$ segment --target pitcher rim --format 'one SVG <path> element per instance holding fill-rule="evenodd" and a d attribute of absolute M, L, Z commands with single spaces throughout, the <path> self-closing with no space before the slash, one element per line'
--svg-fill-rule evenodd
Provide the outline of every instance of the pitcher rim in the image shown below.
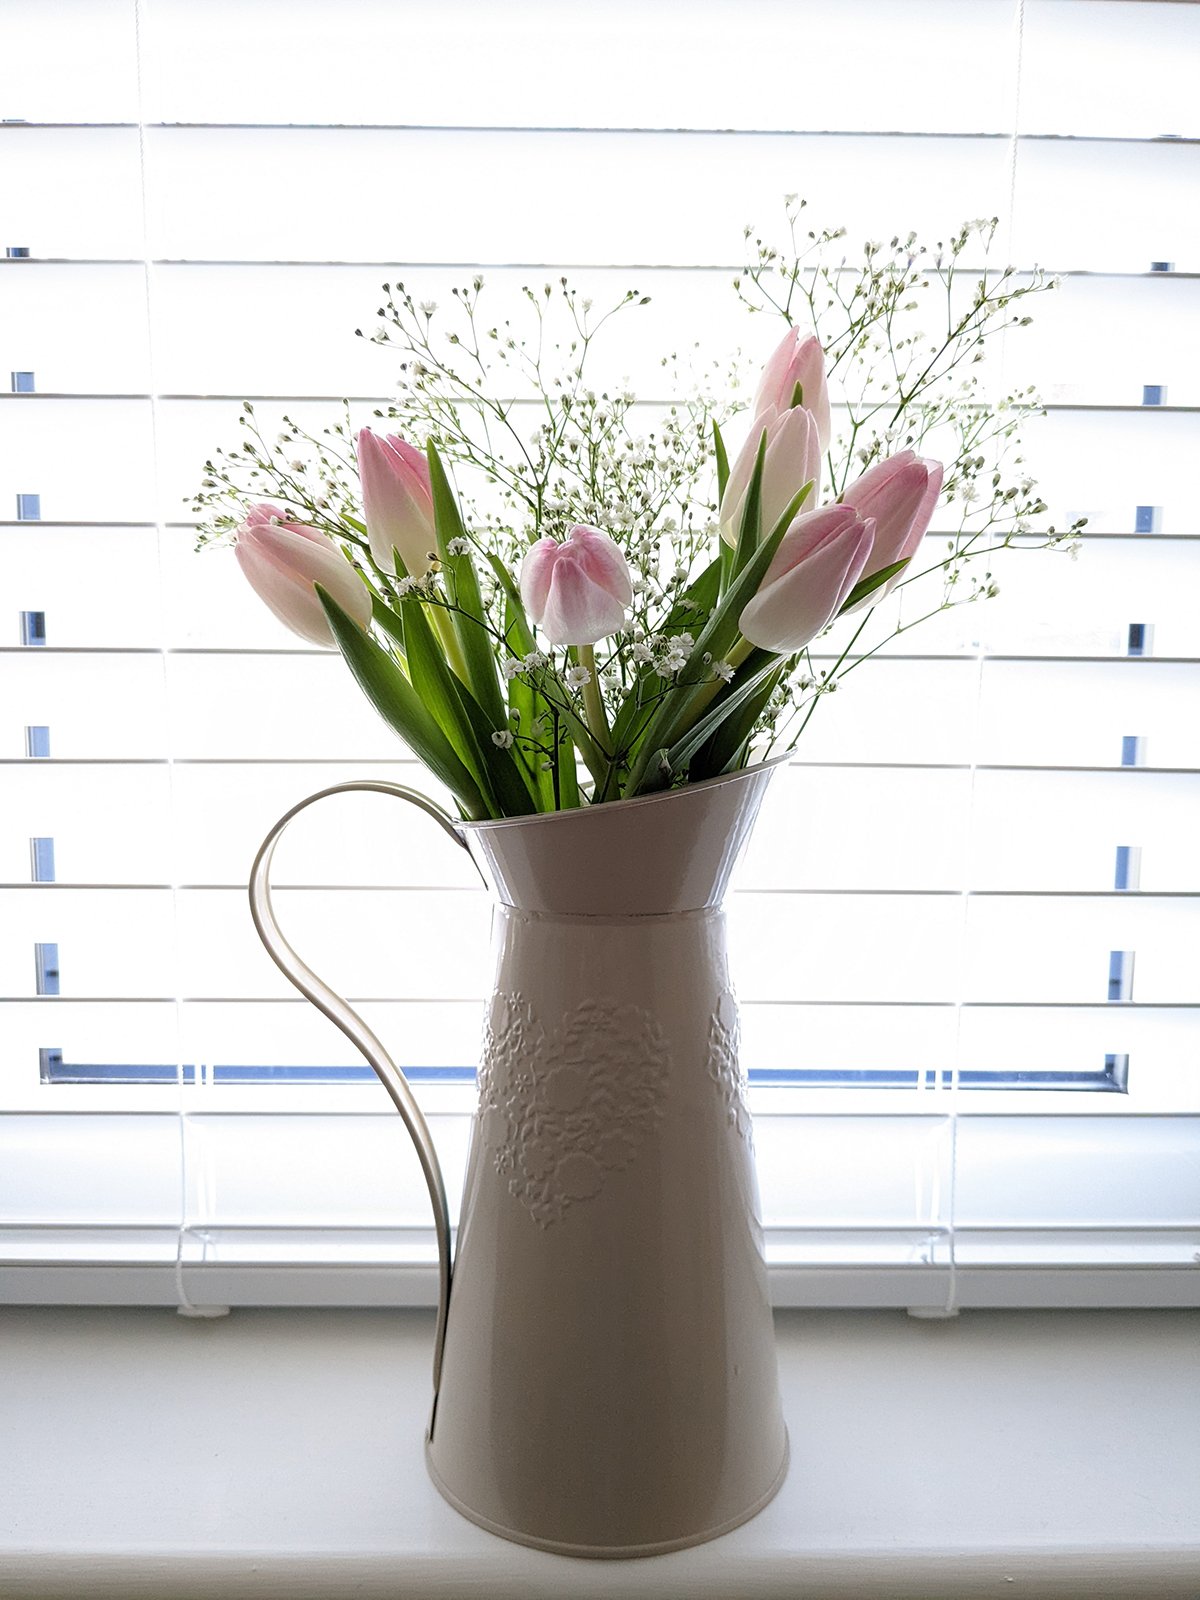
<path fill-rule="evenodd" d="M 522 816 L 456 821 L 454 825 L 459 834 L 583 816 L 591 813 L 604 814 L 666 802 L 688 793 L 701 791 L 771 770 L 789 760 L 792 752 L 788 751 L 765 761 L 677 788 L 600 803 L 545 812 L 533 812 Z"/>

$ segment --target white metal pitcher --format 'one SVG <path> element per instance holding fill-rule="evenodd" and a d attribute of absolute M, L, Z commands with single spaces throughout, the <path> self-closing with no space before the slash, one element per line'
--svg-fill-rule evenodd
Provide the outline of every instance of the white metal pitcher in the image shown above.
<path fill-rule="evenodd" d="M 425 1451 L 432 1481 L 456 1509 L 492 1532 L 540 1548 L 589 1557 L 643 1556 L 703 1542 L 751 1518 L 778 1490 L 788 1465 L 761 1237 L 751 1128 L 738 1061 L 737 1013 L 728 976 L 722 896 L 773 771 L 773 763 L 655 796 L 524 818 L 459 824 L 419 793 L 378 780 L 344 783 L 303 800 L 272 828 L 252 867 L 251 910 L 264 945 L 288 978 L 353 1041 L 384 1083 L 411 1133 L 433 1201 L 441 1281 L 434 1359 L 434 1403 Z M 479 1090 L 454 1261 L 444 1184 L 430 1132 L 404 1076 L 366 1024 L 298 958 L 279 930 L 270 902 L 269 871 L 276 842 L 293 817 L 320 798 L 357 789 L 391 794 L 420 806 L 469 852 L 494 895 L 495 988 L 485 1021 Z"/>

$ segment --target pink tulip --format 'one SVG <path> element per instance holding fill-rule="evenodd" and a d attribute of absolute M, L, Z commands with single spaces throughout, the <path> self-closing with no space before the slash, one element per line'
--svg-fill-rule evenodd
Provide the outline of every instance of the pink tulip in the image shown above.
<path fill-rule="evenodd" d="M 754 422 L 750 434 L 730 472 L 719 513 L 721 537 L 732 546 L 737 544 L 746 493 L 753 475 L 762 433 L 766 430 L 767 446 L 762 483 L 761 534 L 765 538 L 777 524 L 797 492 L 810 480 L 814 484 L 806 502 L 811 505 L 819 493 L 821 446 L 816 420 L 804 406 L 779 411 L 769 406 Z"/>
<path fill-rule="evenodd" d="M 743 610 L 738 627 L 750 643 L 784 656 L 805 646 L 836 617 L 871 556 L 875 526 L 873 519 L 864 519 L 850 506 L 834 504 L 797 517 L 783 537 L 756 595 Z"/>
<path fill-rule="evenodd" d="M 393 551 L 397 550 L 408 575 L 418 579 L 428 570 L 430 553 L 436 550 L 436 533 L 428 461 L 423 453 L 396 435 L 381 438 L 365 427 L 359 432 L 356 442 L 358 466 L 362 489 L 364 514 L 372 556 L 380 568 L 389 573 L 397 571 Z"/>
<path fill-rule="evenodd" d="M 628 567 L 623 553 L 608 535 L 586 526 L 575 526 L 561 545 L 548 536 L 531 545 L 522 565 L 520 583 L 522 599 L 530 619 L 541 626 L 550 642 L 557 646 L 592 644 L 621 628 L 633 597 Z"/>
<path fill-rule="evenodd" d="M 876 526 L 875 539 L 867 576 L 901 560 L 911 561 L 927 529 L 941 489 L 943 474 L 941 462 L 919 458 L 909 449 L 876 463 L 843 492 L 842 503 L 853 508 L 864 518 L 873 518 Z M 858 603 L 851 611 L 879 602 L 905 577 L 907 572 L 902 570 Z"/>
<path fill-rule="evenodd" d="M 318 582 L 347 614 L 364 629 L 370 623 L 372 607 L 369 592 L 323 532 L 281 519 L 283 514 L 268 503 L 253 506 L 236 535 L 235 554 L 241 569 L 261 599 L 287 627 L 310 642 L 327 648 L 336 645 L 314 586 Z"/>
<path fill-rule="evenodd" d="M 797 383 L 802 387 L 801 403 L 814 417 L 822 451 L 828 447 L 830 435 L 830 410 L 825 371 L 824 352 L 816 335 L 802 336 L 794 326 L 787 333 L 765 366 L 754 401 L 753 412 L 756 419 L 769 409 L 779 413 L 791 407 Z"/>

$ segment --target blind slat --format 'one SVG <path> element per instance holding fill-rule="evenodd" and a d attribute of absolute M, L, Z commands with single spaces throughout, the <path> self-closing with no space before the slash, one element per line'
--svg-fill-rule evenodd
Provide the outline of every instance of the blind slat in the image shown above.
<path fill-rule="evenodd" d="M 396 362 L 385 350 L 353 337 L 356 326 L 373 332 L 382 281 L 401 277 L 419 284 L 421 295 L 445 307 L 470 269 L 432 266 L 276 266 L 248 264 L 232 268 L 188 263 L 154 268 L 156 378 L 161 392 L 178 394 L 357 393 L 388 392 Z M 1031 304 L 1034 323 L 1009 341 L 1009 362 L 1052 403 L 1140 403 L 1144 384 L 1160 384 L 1174 405 L 1200 402 L 1200 278 L 1158 274 L 1130 281 L 1101 275 L 1067 277 L 1056 292 Z M 40 390 L 145 393 L 150 389 L 143 272 L 140 265 L 52 267 L 31 260 L 5 277 L 0 327 L 17 364 L 35 366 Z M 732 266 L 698 272 L 655 271 L 638 282 L 652 303 L 612 322 L 603 362 L 645 396 L 662 390 L 661 354 L 685 351 L 700 337 L 714 350 L 745 348 L 752 359 L 769 347 L 768 329 L 748 321 L 731 288 Z M 631 286 L 630 268 L 571 270 L 571 281 L 598 306 L 614 302 Z M 484 304 L 510 305 L 537 269 L 488 267 Z M 64 299 L 85 295 L 103 301 L 106 311 L 82 345 L 61 309 Z M 263 330 L 301 327 L 304 340 L 262 339 Z M 1137 327 L 1137 338 L 1096 338 L 1096 328 Z M 732 233 L 726 258 L 734 262 L 741 253 L 740 233 Z M 209 315 L 215 301 L 223 308 L 219 320 Z"/>
<path fill-rule="evenodd" d="M 145 7 L 146 115 L 170 121 L 442 122 L 448 118 L 501 126 L 518 118 L 539 125 L 706 125 L 719 107 L 721 127 L 788 125 L 797 114 L 791 62 L 854 60 L 856 93 L 848 96 L 837 72 L 814 72 L 806 78 L 803 111 L 809 127 L 873 126 L 883 131 L 978 128 L 1007 133 L 1011 116 L 1012 6 L 1005 0 L 922 0 L 920 27 L 892 0 L 843 0 L 838 7 L 759 0 L 739 6 L 735 27 L 724 4 L 694 4 L 684 30 L 673 13 L 610 0 L 594 13 L 565 9 L 549 0 L 507 6 L 502 16 L 464 0 L 424 10 L 358 2 L 352 20 L 315 3 L 206 4 L 202 14 L 180 0 L 149 0 Z M 1148 3 L 1114 9 L 1094 0 L 1030 0 L 1026 7 L 1021 126 L 1027 131 L 1073 134 L 1196 134 L 1190 62 L 1198 46 L 1196 14 L 1188 7 Z M 52 47 L 43 34 L 37 0 L 9 0 L 0 21 L 3 52 L 22 64 L 21 113 L 32 120 L 130 120 L 137 116 L 133 0 L 58 0 Z M 494 62 L 537 50 L 537 94 L 514 101 L 510 79 Z M 393 61 L 415 57 L 423 63 L 398 92 Z M 443 91 L 447 80 L 457 85 L 452 108 Z M 983 60 L 1002 69 L 981 74 Z"/>
<path fill-rule="evenodd" d="M 814 216 L 846 224 L 854 234 L 942 237 L 964 217 L 1004 214 L 1009 191 L 1005 141 L 812 134 L 572 133 L 553 136 L 509 131 L 234 130 L 148 129 L 150 251 L 155 257 L 276 259 L 280 252 L 279 216 L 287 216 L 289 254 L 328 255 L 328 222 L 311 196 L 338 193 L 338 253 L 349 259 L 387 260 L 397 254 L 396 212 L 377 203 L 378 173 L 403 170 L 407 212 L 420 218 L 424 260 L 470 260 L 486 236 L 495 260 L 556 260 L 569 237 L 574 259 L 721 263 L 750 219 L 761 226 L 778 216 L 779 196 L 803 186 Z M 1021 206 L 1015 215 L 1013 249 L 1019 260 L 1140 271 L 1148 258 L 1194 270 L 1200 261 L 1200 223 L 1194 209 L 1175 202 L 1196 185 L 1200 144 L 1185 142 L 1029 142 L 1021 153 Z M 38 254 L 140 257 L 142 238 L 137 129 L 14 129 L 27 154 L 7 167 L 1 193 L 11 223 Z M 273 170 L 273 205 L 263 208 L 253 190 L 224 182 L 239 163 Z M 558 196 L 554 208 L 515 207 L 512 193 L 529 186 Z M 440 203 L 448 189 L 460 199 L 453 209 Z M 48 172 L 64 172 L 63 184 L 47 185 Z"/>

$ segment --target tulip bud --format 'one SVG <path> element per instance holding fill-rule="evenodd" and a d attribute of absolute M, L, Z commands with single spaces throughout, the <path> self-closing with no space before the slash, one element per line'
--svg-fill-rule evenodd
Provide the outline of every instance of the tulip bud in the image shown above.
<path fill-rule="evenodd" d="M 874 521 L 862 518 L 850 506 L 834 504 L 797 517 L 785 534 L 755 596 L 743 610 L 738 626 L 750 643 L 784 656 L 805 646 L 835 618 L 860 577 L 873 549 Z"/>
<path fill-rule="evenodd" d="M 801 390 L 800 404 L 813 415 L 822 451 L 828 447 L 830 435 L 830 411 L 823 350 L 817 337 L 811 334 L 802 338 L 798 329 L 793 327 L 787 333 L 765 366 L 754 401 L 753 414 L 757 418 L 770 408 L 779 413 L 792 406 L 797 384 Z"/>
<path fill-rule="evenodd" d="M 628 566 L 622 551 L 608 535 L 588 527 L 575 525 L 562 545 L 547 536 L 531 546 L 522 565 L 520 584 L 523 603 L 530 619 L 540 625 L 553 645 L 590 645 L 621 628 L 626 611 L 633 598 Z"/>
<path fill-rule="evenodd" d="M 356 446 L 364 512 L 372 558 L 383 571 L 390 573 L 397 571 L 393 552 L 397 550 L 409 577 L 420 578 L 428 570 L 430 553 L 436 549 L 436 530 L 428 462 L 423 453 L 396 435 L 381 438 L 365 427 L 357 435 Z"/>
<path fill-rule="evenodd" d="M 314 585 L 319 583 L 352 619 L 365 629 L 371 620 L 371 597 L 363 583 L 322 532 L 302 525 L 280 521 L 281 513 L 273 506 L 261 504 L 252 507 L 236 536 L 235 555 L 250 584 L 279 620 L 307 641 L 328 648 L 336 645 Z"/>
<path fill-rule="evenodd" d="M 821 447 L 816 421 L 805 406 L 779 411 L 769 408 L 756 418 L 750 434 L 730 472 L 719 512 L 721 538 L 731 545 L 737 545 L 746 494 L 754 472 L 762 433 L 766 431 L 767 443 L 762 482 L 761 527 L 764 538 L 772 531 L 796 494 L 808 481 L 814 483 L 808 499 L 810 504 L 820 491 Z"/>
<path fill-rule="evenodd" d="M 863 517 L 875 520 L 875 539 L 868 570 L 864 574 L 864 578 L 900 561 L 911 561 L 927 529 L 941 489 L 943 474 L 942 463 L 917 457 L 909 449 L 876 463 L 843 492 L 842 503 L 855 509 Z M 907 574 L 899 572 L 864 598 L 852 611 L 875 604 L 887 595 Z"/>

